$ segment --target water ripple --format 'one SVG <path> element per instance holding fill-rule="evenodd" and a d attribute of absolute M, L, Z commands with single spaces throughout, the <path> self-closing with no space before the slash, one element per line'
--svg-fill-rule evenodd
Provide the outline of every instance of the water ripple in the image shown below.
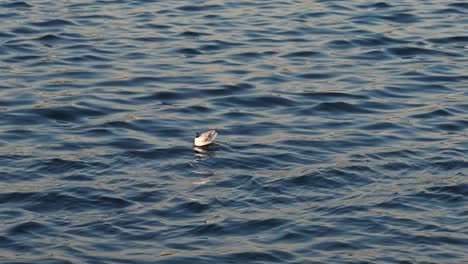
<path fill-rule="evenodd" d="M 0 3 L 0 81 L 0 263 L 412 263 L 460 263 L 468 259 L 465 248 L 467 243 L 467 141 L 468 117 L 466 17 L 468 6 L 465 2 L 421 1 L 417 3 L 346 1 L 122 1 L 26 1 L 10 0 Z M 215 144 L 205 148 L 193 148 L 193 133 L 217 127 L 220 133 Z"/>

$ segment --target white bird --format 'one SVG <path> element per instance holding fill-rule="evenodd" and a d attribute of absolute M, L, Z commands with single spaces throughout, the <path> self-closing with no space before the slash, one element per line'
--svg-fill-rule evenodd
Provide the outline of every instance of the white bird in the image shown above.
<path fill-rule="evenodd" d="M 195 133 L 194 145 L 198 147 L 200 147 L 208 145 L 212 143 L 216 137 L 218 133 L 216 128 L 213 130 L 212 130 L 205 132 L 201 134 L 197 132 L 198 133 Z"/>

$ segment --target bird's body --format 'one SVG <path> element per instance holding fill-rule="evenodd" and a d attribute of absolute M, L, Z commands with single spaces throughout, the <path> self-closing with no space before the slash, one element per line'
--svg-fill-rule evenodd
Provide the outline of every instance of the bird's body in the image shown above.
<path fill-rule="evenodd" d="M 214 129 L 200 134 L 199 132 L 195 133 L 194 145 L 198 147 L 200 147 L 208 145 L 212 143 L 218 134 L 217 129 Z"/>

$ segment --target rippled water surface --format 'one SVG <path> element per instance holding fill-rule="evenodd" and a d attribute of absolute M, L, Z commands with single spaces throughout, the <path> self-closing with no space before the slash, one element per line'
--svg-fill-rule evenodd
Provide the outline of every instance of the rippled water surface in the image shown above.
<path fill-rule="evenodd" d="M 0 1 L 0 263 L 462 263 L 468 261 L 468 59 L 468 4 L 464 1 L 300 1 L 229 1 L 45 0 L 15 1 Z M 193 133 L 216 127 L 220 130 L 216 144 L 204 149 L 193 149 Z"/>

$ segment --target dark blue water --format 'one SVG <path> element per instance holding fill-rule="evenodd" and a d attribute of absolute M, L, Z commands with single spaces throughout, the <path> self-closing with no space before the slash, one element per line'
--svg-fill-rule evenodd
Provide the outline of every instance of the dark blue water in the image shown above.
<path fill-rule="evenodd" d="M 0 263 L 464 263 L 468 262 L 468 6 L 465 1 L 261 1 L 168 1 L 104 0 L 98 1 L 5 0 L 0 2 Z M 206 149 L 193 149 L 193 133 L 216 127 L 221 131 L 215 144 Z"/>

